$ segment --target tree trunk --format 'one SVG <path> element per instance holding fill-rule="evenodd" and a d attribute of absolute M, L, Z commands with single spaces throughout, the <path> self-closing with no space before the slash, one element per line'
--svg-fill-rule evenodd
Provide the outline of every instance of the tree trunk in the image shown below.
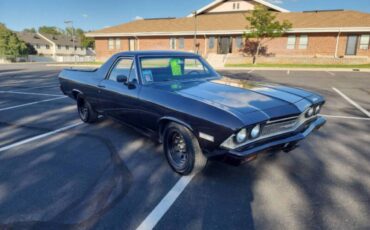
<path fill-rule="evenodd" d="M 253 58 L 253 64 L 256 65 L 257 63 L 257 58 L 259 55 L 260 50 L 261 46 L 261 44 L 259 41 L 258 44 L 256 52 Z"/>

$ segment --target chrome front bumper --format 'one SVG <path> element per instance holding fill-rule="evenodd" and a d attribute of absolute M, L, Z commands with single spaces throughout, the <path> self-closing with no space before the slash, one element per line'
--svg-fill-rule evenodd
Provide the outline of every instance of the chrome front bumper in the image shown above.
<path fill-rule="evenodd" d="M 302 130 L 298 131 L 285 135 L 281 137 L 270 138 L 266 140 L 261 144 L 247 145 L 240 149 L 236 150 L 229 150 L 228 155 L 238 158 L 244 158 L 249 157 L 269 149 L 278 148 L 280 147 L 282 149 L 286 146 L 293 144 L 295 145 L 298 142 L 304 139 L 308 136 L 314 131 L 319 129 L 326 124 L 326 119 L 322 117 L 318 117 L 318 118 L 307 126 Z"/>

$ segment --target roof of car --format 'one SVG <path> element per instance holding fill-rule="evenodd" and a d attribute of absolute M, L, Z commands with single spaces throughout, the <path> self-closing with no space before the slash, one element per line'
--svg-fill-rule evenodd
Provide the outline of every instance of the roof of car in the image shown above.
<path fill-rule="evenodd" d="M 166 56 L 170 55 L 179 56 L 183 55 L 188 56 L 198 56 L 197 54 L 189 52 L 173 51 L 126 51 L 128 52 L 123 52 L 115 54 L 118 56 L 123 56 L 127 55 L 134 56 Z"/>

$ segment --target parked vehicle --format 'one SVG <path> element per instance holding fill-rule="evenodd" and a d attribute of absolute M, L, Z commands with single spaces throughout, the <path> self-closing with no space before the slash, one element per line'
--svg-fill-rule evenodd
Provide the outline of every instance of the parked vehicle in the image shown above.
<path fill-rule="evenodd" d="M 80 118 L 85 122 L 92 123 L 98 120 L 98 115 L 109 117 L 129 125 L 147 135 L 154 137 L 163 144 L 166 157 L 173 170 L 180 174 L 186 175 L 202 169 L 209 158 L 217 156 L 226 156 L 239 161 L 254 159 L 258 153 L 272 148 L 287 151 L 293 150 L 301 140 L 324 125 L 326 121 L 319 113 L 325 101 L 320 95 L 300 89 L 277 85 L 260 83 L 222 77 L 198 55 L 181 52 L 150 51 L 145 52 L 125 52 L 114 55 L 100 68 L 92 71 L 78 70 L 63 70 L 59 76 L 62 93 L 76 100 Z"/>

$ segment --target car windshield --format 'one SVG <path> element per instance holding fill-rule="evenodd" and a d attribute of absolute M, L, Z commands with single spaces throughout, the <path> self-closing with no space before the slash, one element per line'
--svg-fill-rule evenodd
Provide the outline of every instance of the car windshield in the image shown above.
<path fill-rule="evenodd" d="M 175 57 L 143 57 L 140 59 L 141 65 L 141 69 L 142 77 L 144 84 L 148 84 L 158 82 L 163 82 L 185 80 L 201 79 L 203 78 L 218 77 L 217 73 L 203 61 L 197 57 Z"/>

